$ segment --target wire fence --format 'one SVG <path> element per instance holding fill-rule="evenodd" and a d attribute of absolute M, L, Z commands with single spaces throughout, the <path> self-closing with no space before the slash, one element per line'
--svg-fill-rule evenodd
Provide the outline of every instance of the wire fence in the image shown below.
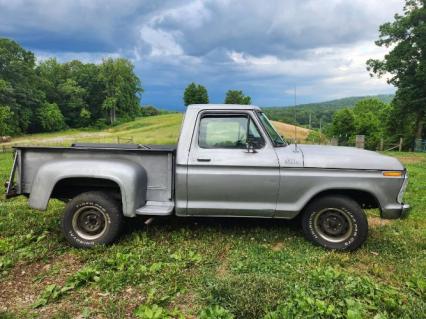
<path fill-rule="evenodd" d="M 426 152 L 426 139 L 424 140 L 420 139 L 416 139 L 415 144 L 414 150 L 417 152 Z"/>
<path fill-rule="evenodd" d="M 12 152 L 13 150 L 13 148 L 9 146 L 0 146 L 0 151 L 1 153 Z"/>

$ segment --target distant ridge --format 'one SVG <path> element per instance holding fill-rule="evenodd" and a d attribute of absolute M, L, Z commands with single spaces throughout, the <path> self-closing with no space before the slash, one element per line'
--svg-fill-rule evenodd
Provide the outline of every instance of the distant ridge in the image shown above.
<path fill-rule="evenodd" d="M 343 98 L 337 99 L 321 102 L 317 102 L 302 104 L 298 104 L 297 107 L 314 107 L 312 108 L 321 107 L 335 107 L 339 108 L 346 107 L 353 107 L 359 101 L 363 99 L 370 98 L 376 98 L 386 103 L 390 103 L 394 97 L 394 94 L 381 94 L 383 95 L 360 96 L 347 97 Z M 293 105 L 288 105 L 284 106 L 271 106 L 266 108 L 290 108 L 295 106 Z"/>
<path fill-rule="evenodd" d="M 358 101 L 368 98 L 376 98 L 386 103 L 390 103 L 394 97 L 393 93 L 386 95 L 356 96 L 315 103 L 299 104 L 296 107 L 292 106 L 283 106 L 267 107 L 263 109 L 270 119 L 273 120 L 310 128 L 319 128 L 330 123 L 331 123 L 333 115 L 336 111 L 342 108 L 351 108 L 355 106 Z"/>

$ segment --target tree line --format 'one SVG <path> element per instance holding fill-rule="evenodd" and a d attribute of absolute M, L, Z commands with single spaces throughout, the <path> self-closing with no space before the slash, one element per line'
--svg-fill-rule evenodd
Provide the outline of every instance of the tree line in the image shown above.
<path fill-rule="evenodd" d="M 192 104 L 209 104 L 209 99 L 207 89 L 203 85 L 192 82 L 185 88 L 184 92 L 183 99 L 185 106 Z M 247 105 L 251 104 L 251 97 L 246 95 L 240 90 L 227 90 L 225 97 L 224 104 L 236 104 Z"/>
<path fill-rule="evenodd" d="M 53 58 L 37 63 L 34 54 L 10 39 L 2 38 L 0 42 L 0 135 L 16 135 L 29 133 L 55 131 L 67 128 L 76 128 L 92 126 L 103 126 L 115 123 L 119 120 L 130 120 L 141 114 L 140 95 L 143 91 L 140 81 L 134 72 L 134 67 L 129 60 L 121 58 L 106 58 L 100 64 L 86 63 L 76 60 L 64 63 L 60 63 Z"/>
<path fill-rule="evenodd" d="M 358 102 L 367 98 L 374 98 L 379 100 L 388 104 L 392 102 L 394 95 L 377 95 L 373 96 L 365 96 L 349 97 L 322 102 L 304 104 L 300 104 L 296 106 L 268 107 L 262 110 L 272 119 L 283 122 L 296 125 L 319 130 L 320 128 L 332 123 L 334 113 L 343 108 L 353 108 L 356 104 Z"/>
<path fill-rule="evenodd" d="M 368 98 L 363 100 L 358 101 L 354 108 L 344 108 L 336 111 L 333 116 L 332 122 L 324 127 L 323 133 L 330 138 L 334 137 L 338 139 L 339 145 L 354 146 L 356 135 L 365 135 L 365 148 L 375 150 L 379 149 L 382 138 L 386 146 L 396 142 L 395 138 L 389 133 L 394 124 L 392 115 L 393 109 L 392 104 L 387 104 L 375 98 Z"/>

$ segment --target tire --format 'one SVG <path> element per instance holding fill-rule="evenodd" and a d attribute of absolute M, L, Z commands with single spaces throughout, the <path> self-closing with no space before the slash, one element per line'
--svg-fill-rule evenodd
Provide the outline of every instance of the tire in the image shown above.
<path fill-rule="evenodd" d="M 365 213 L 358 203 L 349 197 L 336 195 L 322 197 L 315 200 L 304 209 L 302 217 L 302 226 L 305 237 L 311 241 L 328 249 L 350 251 L 356 250 L 366 241 L 368 234 L 368 222 Z"/>
<path fill-rule="evenodd" d="M 120 206 L 118 203 L 105 193 L 96 191 L 80 194 L 72 199 L 66 206 L 62 220 L 62 230 L 65 237 L 72 246 L 79 248 L 89 248 L 101 244 L 110 244 L 116 240 L 122 228 L 123 218 Z"/>

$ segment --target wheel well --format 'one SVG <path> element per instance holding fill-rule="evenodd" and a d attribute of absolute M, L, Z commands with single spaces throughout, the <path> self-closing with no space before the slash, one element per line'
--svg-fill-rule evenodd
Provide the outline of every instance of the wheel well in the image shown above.
<path fill-rule="evenodd" d="M 62 200 L 68 200 L 82 193 L 92 191 L 101 191 L 107 193 L 115 199 L 120 200 L 121 198 L 121 191 L 119 185 L 115 182 L 111 180 L 99 178 L 89 178 L 80 177 L 76 178 L 66 178 L 61 180 L 56 183 L 52 191 L 51 198 L 56 198 Z"/>
<path fill-rule="evenodd" d="M 305 206 L 305 207 L 310 203 L 316 199 L 322 197 L 329 195 L 341 195 L 349 197 L 356 201 L 361 207 L 365 209 L 380 208 L 380 205 L 378 201 L 375 196 L 370 193 L 366 191 L 351 189 L 331 189 L 329 190 L 323 191 L 317 194 L 312 198 L 309 201 Z"/>

